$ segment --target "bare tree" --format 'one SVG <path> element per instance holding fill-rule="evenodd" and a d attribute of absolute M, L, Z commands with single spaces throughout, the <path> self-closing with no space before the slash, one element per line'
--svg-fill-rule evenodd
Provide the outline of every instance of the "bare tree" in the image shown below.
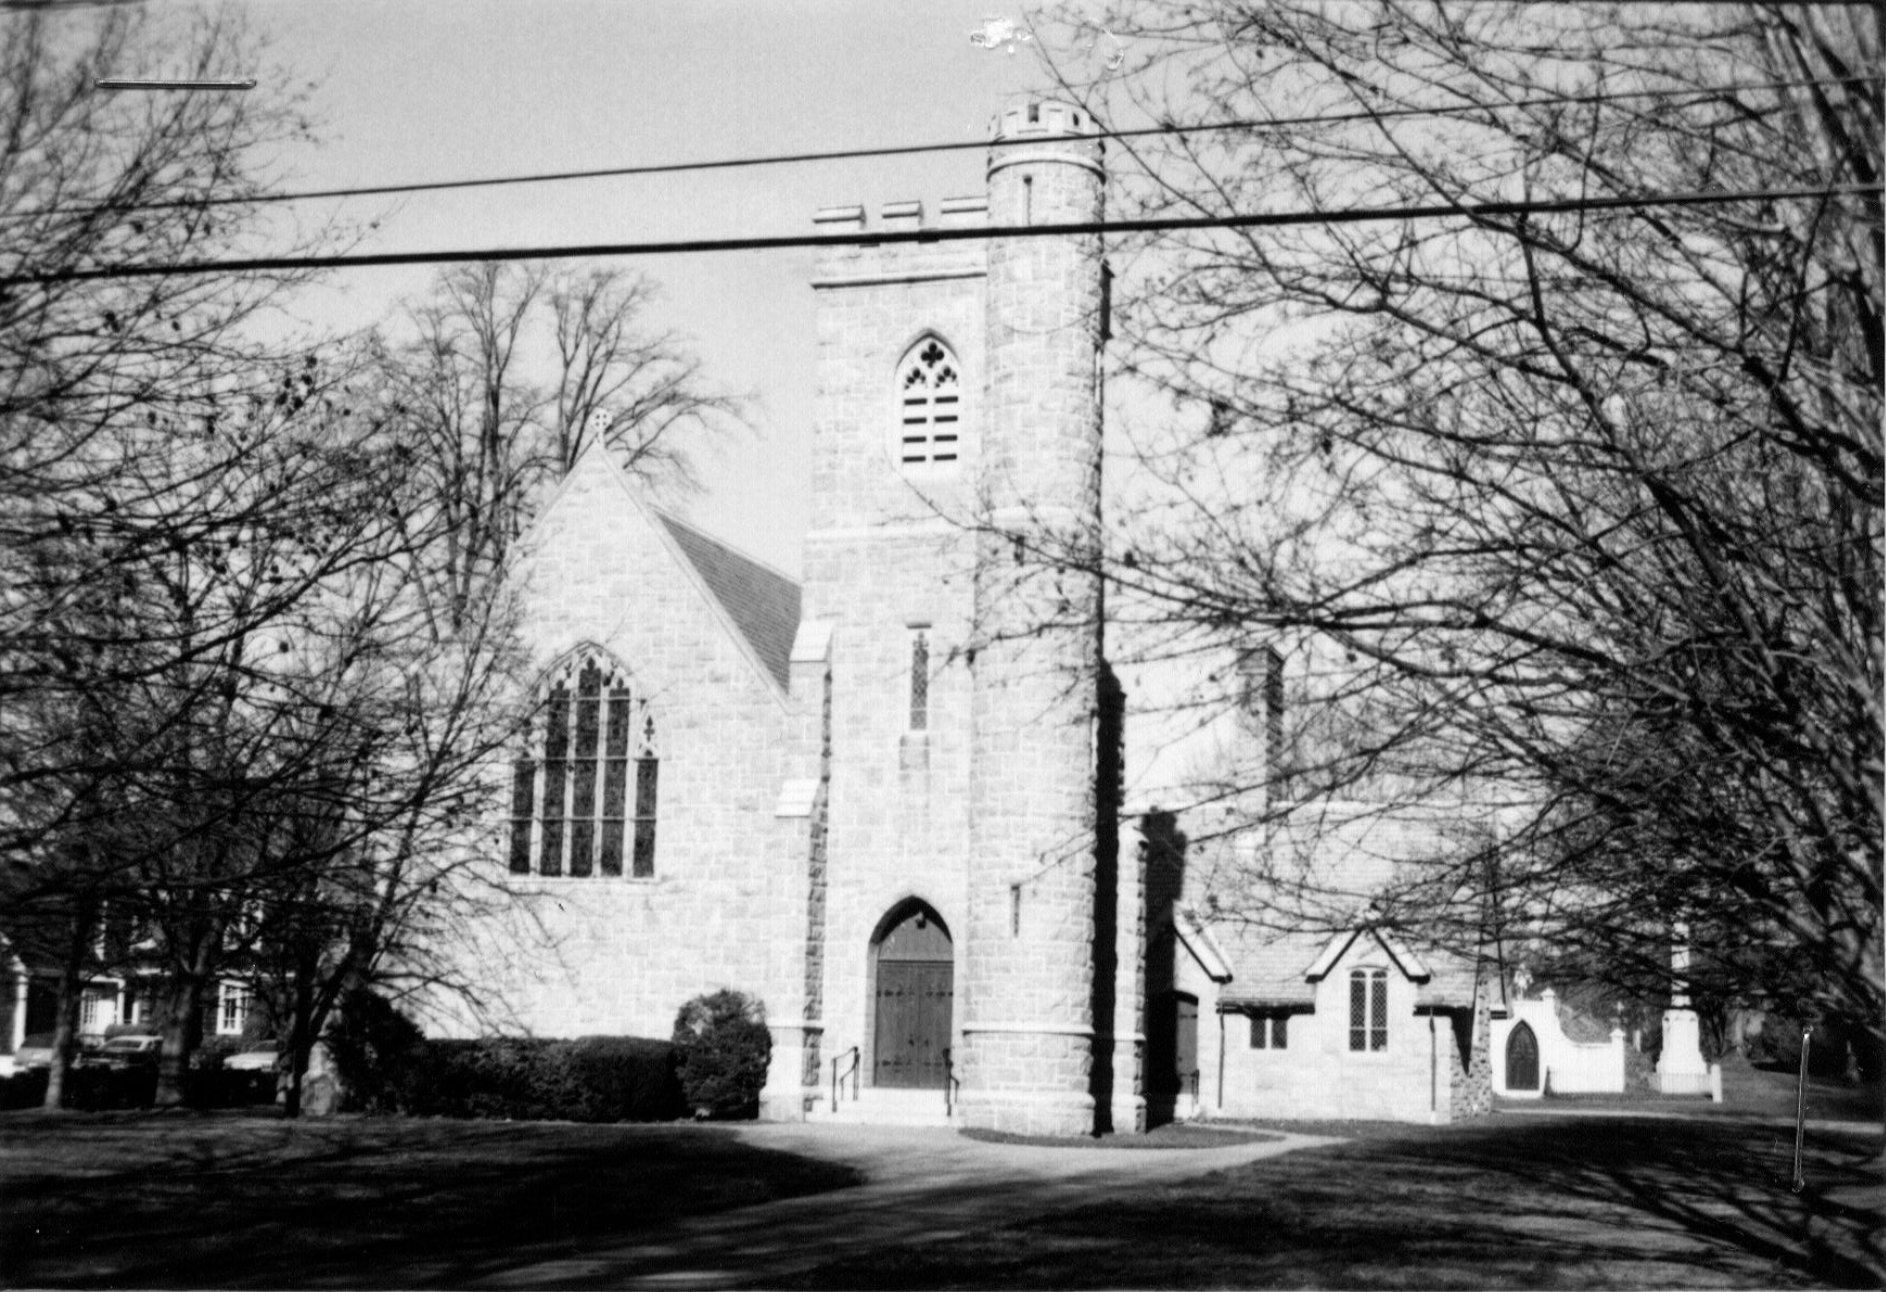
<path fill-rule="evenodd" d="M 135 285 L 59 282 L 0 290 L 0 773 L 0 909 L 10 941 L 60 968 L 59 1054 L 47 1101 L 58 1104 L 84 980 L 98 970 L 149 974 L 166 996 L 160 1099 L 178 1101 L 204 1003 L 221 980 L 258 976 L 258 949 L 285 899 L 324 904 L 318 923 L 341 945 L 339 977 L 363 981 L 400 956 L 404 973 L 424 963 L 417 930 L 456 901 L 436 881 L 467 857 L 467 824 L 484 803 L 486 759 L 513 729 L 516 649 L 506 598 L 496 585 L 461 593 L 448 623 L 433 614 L 448 551 L 462 533 L 438 502 L 348 351 L 256 342 L 248 325 L 295 283 L 283 277 L 155 278 Z M 0 108 L 0 270 L 78 268 L 99 260 L 160 260 L 237 245 L 258 227 L 261 150 L 304 129 L 293 104 L 265 96 L 100 96 L 90 81 L 137 58 L 209 78 L 254 73 L 254 47 L 236 27 L 214 19 L 172 30 L 133 10 L 70 18 L 5 15 Z M 290 1046 L 302 1065 L 325 1008 L 318 999 Z"/>
<path fill-rule="evenodd" d="M 213 421 L 263 354 L 242 331 L 293 280 L 253 275 L 242 279 L 171 278 L 131 285 L 51 281 L 0 288 L 0 707 L 0 856 L 8 889 L 46 889 L 48 877 L 64 873 L 68 954 L 62 954 L 59 1062 L 68 1057 L 77 1014 L 76 982 L 92 952 L 99 881 L 111 874 L 117 790 L 108 771 L 111 713 L 97 702 L 101 669 L 142 671 L 153 663 L 148 645 L 127 635 L 129 605 L 148 593 L 135 576 L 148 551 L 201 540 L 218 520 L 201 512 L 173 514 L 156 524 L 170 438 Z M 109 95 L 96 90 L 93 78 L 153 66 L 195 78 L 231 78 L 257 72 L 257 47 L 230 15 L 168 20 L 129 8 L 81 13 L 9 12 L 0 19 L 0 273 L 78 269 L 104 260 L 166 260 L 238 245 L 256 225 L 254 201 L 266 182 L 256 163 L 265 147 L 307 135 L 298 102 L 282 95 Z M 7 913 L 16 932 L 30 908 L 15 901 Z"/>
<path fill-rule="evenodd" d="M 642 319 L 655 291 L 648 280 L 612 270 L 565 271 L 515 265 L 478 265 L 442 272 L 429 297 L 410 306 L 394 337 L 381 339 L 377 353 L 393 421 L 412 450 L 414 469 L 424 475 L 453 535 L 440 613 L 448 623 L 500 570 L 546 484 L 559 479 L 599 439 L 625 469 L 661 488 L 692 488 L 694 455 L 708 440 L 741 423 L 740 401 L 705 387 L 698 362 L 673 333 L 648 333 Z"/>
<path fill-rule="evenodd" d="M 1401 205 L 1452 208 L 1450 217 L 1189 234 L 1122 250 L 1126 373 L 1175 400 L 1176 432 L 1136 431 L 1139 501 L 1114 528 L 1110 599 L 1183 642 L 1243 651 L 1267 637 L 1295 641 L 1314 697 L 1333 704 L 1370 696 L 1370 723 L 1302 759 L 1300 786 L 1366 786 L 1392 802 L 1453 798 L 1499 805 L 1502 830 L 1428 859 L 1377 911 L 1466 945 L 1491 932 L 1539 939 L 1648 992 L 1668 987 L 1674 929 L 1696 943 L 1687 988 L 1831 1013 L 1879 1038 L 1882 743 L 1882 123 L 1878 13 L 1858 8 L 1292 4 L 1121 6 L 1099 21 L 1139 55 L 1120 86 L 1160 121 L 1245 120 L 1256 125 L 1130 146 L 1127 188 L 1140 214 L 1192 214 Z M 1472 213 L 1475 202 L 1622 199 L 1623 209 Z M 1676 207 L 1659 197 L 1746 194 Z"/>

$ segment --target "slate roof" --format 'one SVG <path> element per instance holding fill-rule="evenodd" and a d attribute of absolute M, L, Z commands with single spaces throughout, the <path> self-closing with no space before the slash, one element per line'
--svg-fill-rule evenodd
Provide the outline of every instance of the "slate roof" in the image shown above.
<path fill-rule="evenodd" d="M 800 617 L 801 588 L 794 580 L 659 510 L 656 515 L 749 646 L 783 691 L 789 687 L 789 660 Z"/>
<path fill-rule="evenodd" d="M 1221 1001 L 1231 1005 L 1311 1005 L 1315 998 L 1316 982 L 1355 937 L 1376 938 L 1371 922 L 1371 899 L 1392 883 L 1402 863 L 1416 862 L 1446 846 L 1446 815 L 1414 811 L 1388 811 L 1359 805 L 1320 814 L 1315 820 L 1286 825 L 1271 839 L 1265 877 L 1240 896 L 1246 919 L 1218 914 L 1208 925 L 1233 973 L 1221 992 Z M 1419 982 L 1418 1002 L 1425 1005 L 1465 1006 L 1472 1002 L 1476 978 L 1473 959 L 1419 943 L 1402 933 L 1382 930 L 1379 947 L 1389 961 L 1402 966 Z"/>

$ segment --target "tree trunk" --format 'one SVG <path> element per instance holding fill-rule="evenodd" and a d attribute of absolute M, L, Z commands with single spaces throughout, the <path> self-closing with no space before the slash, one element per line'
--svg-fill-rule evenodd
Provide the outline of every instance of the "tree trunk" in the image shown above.
<path fill-rule="evenodd" d="M 66 1082 L 75 1055 L 80 1023 L 80 1006 L 84 987 L 83 978 L 91 937 L 90 902 L 81 902 L 72 919 L 66 953 L 60 967 L 57 1008 L 47 1087 L 42 1107 L 51 1111 L 63 1108 Z"/>
<path fill-rule="evenodd" d="M 287 1047 L 289 1066 L 289 1080 L 284 1109 L 284 1116 L 291 1119 L 301 1116 L 303 1087 L 312 1052 L 313 993 L 312 970 L 305 965 L 296 973 L 293 985 L 293 1013 Z"/>
<path fill-rule="evenodd" d="M 200 978 L 190 974 L 178 982 L 171 992 L 170 1006 L 162 1028 L 163 1038 L 155 1103 L 158 1108 L 182 1107 L 186 1099 L 186 1080 L 189 1059 L 195 1048 L 200 1034 L 203 984 Z"/>

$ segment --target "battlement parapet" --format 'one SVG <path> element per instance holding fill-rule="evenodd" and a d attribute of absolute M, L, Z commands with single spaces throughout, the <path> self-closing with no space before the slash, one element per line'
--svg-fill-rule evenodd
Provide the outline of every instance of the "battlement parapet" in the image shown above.
<path fill-rule="evenodd" d="M 1098 125 L 1090 114 L 1079 106 L 1059 101 L 1031 97 L 1012 104 L 992 118 L 990 131 L 992 141 L 996 142 L 1053 136 L 1092 136 L 1098 133 Z"/>
<path fill-rule="evenodd" d="M 1041 162 L 1076 165 L 1104 177 L 1104 146 L 1097 121 L 1084 109 L 1076 105 L 1031 97 L 1014 103 L 992 119 L 986 173 L 992 180 L 998 170 Z"/>
<path fill-rule="evenodd" d="M 865 240 L 855 245 L 821 247 L 813 280 L 814 287 L 892 280 L 902 281 L 979 276 L 986 265 L 986 250 L 976 241 L 955 241 L 933 245 L 883 244 Z M 894 234 L 919 233 L 926 229 L 973 229 L 988 225 L 988 197 L 984 195 L 942 198 L 932 221 L 926 221 L 923 203 L 914 199 L 883 204 L 873 224 L 864 205 L 836 205 L 818 209 L 813 218 L 816 233 L 869 239 L 873 233 Z"/>
<path fill-rule="evenodd" d="M 947 197 L 939 202 L 935 224 L 925 224 L 923 203 L 917 199 L 886 203 L 880 209 L 878 227 L 885 232 L 913 232 L 927 227 L 944 228 L 971 228 L 986 224 L 988 204 L 986 195 Z M 871 228 L 866 206 L 859 204 L 829 206 L 819 209 L 812 218 L 818 233 L 862 233 Z"/>

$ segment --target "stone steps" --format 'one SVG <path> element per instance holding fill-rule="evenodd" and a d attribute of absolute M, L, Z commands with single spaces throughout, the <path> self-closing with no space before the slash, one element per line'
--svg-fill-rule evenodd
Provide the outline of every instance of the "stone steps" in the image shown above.
<path fill-rule="evenodd" d="M 884 1087 L 865 1087 L 858 1089 L 855 1100 L 848 1086 L 841 1090 L 837 1107 L 827 1107 L 823 1102 L 808 1114 L 808 1121 L 850 1124 L 945 1127 L 951 1124 L 947 1111 L 944 1092 L 940 1089 L 907 1089 Z"/>

